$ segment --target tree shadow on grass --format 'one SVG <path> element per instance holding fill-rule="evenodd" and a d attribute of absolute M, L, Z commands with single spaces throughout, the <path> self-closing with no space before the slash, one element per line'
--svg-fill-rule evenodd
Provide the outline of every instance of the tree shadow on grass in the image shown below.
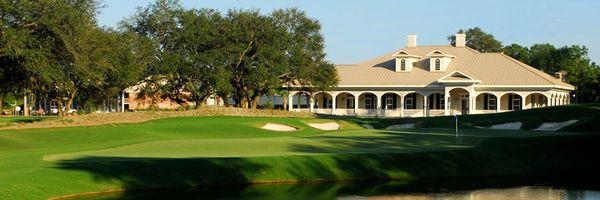
<path fill-rule="evenodd" d="M 299 156 L 230 158 L 188 158 L 172 159 L 150 158 L 100 157 L 89 157 L 59 162 L 56 167 L 60 169 L 82 171 L 92 174 L 95 182 L 110 181 L 117 181 L 125 190 L 174 187 L 187 188 L 220 185 L 222 189 L 206 189 L 200 194 L 194 191 L 186 199 L 199 195 L 198 198 L 207 197 L 239 198 L 240 196 L 257 197 L 304 197 L 312 195 L 316 199 L 330 199 L 340 194 L 358 192 L 369 193 L 373 188 L 368 185 L 341 187 L 335 184 L 329 184 L 307 187 L 297 185 L 264 189 L 251 189 L 250 183 L 265 181 L 279 181 L 294 180 L 300 182 L 344 180 L 389 180 L 393 179 L 409 181 L 418 180 L 405 187 L 412 187 L 421 180 L 432 178 L 444 179 L 477 177 L 517 177 L 530 180 L 552 177 L 563 177 L 574 179 L 582 177 L 600 178 L 598 170 L 600 165 L 596 156 L 595 146 L 600 142 L 600 135 L 567 135 L 565 136 L 525 138 L 494 138 L 485 140 L 476 147 L 463 149 L 434 151 L 429 152 L 338 154 Z M 291 147 L 297 151 L 316 152 L 333 150 L 317 146 L 300 145 Z M 130 199 L 139 197 L 140 193 L 133 191 L 127 191 L 114 198 Z M 364 143 L 350 142 L 337 148 L 351 148 L 353 144 L 364 148 Z M 471 185 L 477 186 L 484 181 L 475 181 Z M 163 195 L 182 195 L 180 192 Z M 162 195 L 160 199 L 171 198 Z"/>

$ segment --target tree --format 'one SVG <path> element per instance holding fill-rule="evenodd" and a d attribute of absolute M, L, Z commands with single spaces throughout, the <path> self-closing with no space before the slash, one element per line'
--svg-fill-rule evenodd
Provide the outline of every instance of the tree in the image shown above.
<path fill-rule="evenodd" d="M 594 97 L 592 94 L 597 94 L 600 88 L 589 87 L 597 84 L 599 80 L 597 78 L 600 70 L 596 64 L 591 62 L 591 60 L 587 57 L 588 53 L 588 49 L 585 46 L 574 45 L 570 46 L 565 46 L 556 50 L 555 55 L 556 67 L 561 70 L 565 70 L 567 73 L 567 81 L 576 86 L 576 92 L 575 90 L 576 97 L 575 99 L 577 103 L 592 102 Z"/>
<path fill-rule="evenodd" d="M 96 33 L 98 30 L 95 17 L 99 3 L 93 0 L 70 0 L 52 1 L 46 0 L 44 1 L 15 1 L 8 5 L 4 1 L 0 5 L 4 11 L 1 17 L 5 31 L 1 31 L 8 36 L 2 38 L 2 55 L 4 62 L 8 62 L 12 71 L 23 77 L 23 85 L 16 89 L 26 94 L 36 90 L 48 90 L 59 106 L 59 115 L 64 115 L 62 108 L 65 101 L 67 108 L 71 106 L 79 89 L 98 81 L 102 62 L 96 62 L 98 57 Z"/>
<path fill-rule="evenodd" d="M 168 62 L 164 63 L 158 72 L 163 77 L 164 83 L 160 88 L 162 96 L 184 105 L 188 102 L 194 102 L 196 108 L 203 106 L 207 98 L 228 83 L 227 80 L 227 74 L 222 64 L 223 56 L 220 51 L 223 43 L 220 25 L 222 22 L 221 14 L 215 11 L 206 9 L 198 10 L 193 9 L 177 13 L 178 27 L 173 35 L 172 43 L 166 47 L 164 53 L 167 54 Z"/>
<path fill-rule="evenodd" d="M 263 15 L 257 10 L 230 10 L 224 15 L 213 10 L 187 10 L 182 8 L 177 1 L 159 0 L 147 7 L 139 9 L 137 13 L 123 23 L 124 29 L 134 32 L 142 37 L 149 38 L 155 45 L 154 54 L 156 59 L 151 62 L 144 80 L 145 87 L 140 90 L 141 96 L 159 99 L 169 99 L 184 106 L 191 102 L 195 103 L 196 107 L 201 106 L 210 95 L 216 94 L 226 99 L 231 98 L 237 107 L 256 108 L 260 97 L 287 86 L 301 87 L 307 90 L 323 90 L 337 84 L 337 74 L 333 65 L 325 61 L 323 39 L 318 21 L 307 17 L 305 13 L 294 9 L 278 10 L 268 15 Z"/>
<path fill-rule="evenodd" d="M 466 34 L 466 46 L 467 46 L 481 52 L 499 52 L 502 50 L 502 46 L 501 42 L 495 39 L 493 35 L 485 32 L 478 27 L 474 27 L 466 30 L 461 29 L 456 32 L 458 33 L 462 33 Z M 447 37 L 453 46 L 456 44 L 456 40 L 455 35 L 451 35 Z"/>
<path fill-rule="evenodd" d="M 503 47 L 502 52 L 507 55 L 524 63 L 530 63 L 529 49 L 520 45 L 516 44 L 511 44 L 511 45 Z"/>
<path fill-rule="evenodd" d="M 528 64 L 536 68 L 549 73 L 553 73 L 559 70 L 555 62 L 556 48 L 552 45 L 547 43 L 545 44 L 535 44 L 530 47 L 529 56 L 530 54 L 530 61 Z"/>
<path fill-rule="evenodd" d="M 228 69 L 232 75 L 230 80 L 233 90 L 232 97 L 238 107 L 256 107 L 260 97 L 266 94 L 270 94 L 275 90 L 285 85 L 298 87 L 324 89 L 337 84 L 337 76 L 334 66 L 324 60 L 323 46 L 323 39 L 320 33 L 320 24 L 316 20 L 308 18 L 305 13 L 295 9 L 275 10 L 270 16 L 263 16 L 257 11 L 230 10 L 225 18 L 227 22 L 226 40 L 228 45 L 225 52 L 228 57 Z"/>

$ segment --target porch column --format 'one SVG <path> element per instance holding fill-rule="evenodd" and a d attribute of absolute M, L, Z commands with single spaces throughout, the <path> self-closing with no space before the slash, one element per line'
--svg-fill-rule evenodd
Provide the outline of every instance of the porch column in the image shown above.
<path fill-rule="evenodd" d="M 309 112 L 312 113 L 313 113 L 314 109 L 313 108 L 314 104 L 314 100 L 312 95 L 310 95 L 308 96 L 309 100 L 308 99 L 309 103 Z"/>
<path fill-rule="evenodd" d="M 497 95 L 496 98 L 496 112 L 497 114 L 500 110 L 501 102 L 501 97 L 503 96 L 498 97 Z"/>
<path fill-rule="evenodd" d="M 403 98 L 404 100 L 403 96 L 400 96 L 399 94 L 400 100 L 400 106 L 399 104 L 400 108 L 400 117 L 403 117 L 404 116 L 403 111 L 404 113 L 404 103 Z"/>
<path fill-rule="evenodd" d="M 331 113 L 333 116 L 336 112 L 335 113 L 336 107 L 336 103 L 337 99 L 336 101 L 337 93 L 335 96 L 332 94 L 331 93 L 332 99 L 332 109 Z"/>
<path fill-rule="evenodd" d="M 293 93 L 290 92 L 288 95 L 288 111 L 291 111 L 293 107 Z"/>
<path fill-rule="evenodd" d="M 444 95 L 444 115 L 447 116 L 450 114 L 449 109 L 450 105 L 449 107 L 450 101 L 450 95 L 448 91 L 446 91 Z"/>
<path fill-rule="evenodd" d="M 357 115 L 358 113 L 359 101 L 359 97 L 353 94 L 354 100 L 354 114 Z"/>
<path fill-rule="evenodd" d="M 124 107 L 125 102 L 124 104 L 125 101 L 124 92 L 122 92 L 121 97 L 121 112 L 125 112 L 124 109 L 125 105 Z"/>
<path fill-rule="evenodd" d="M 526 106 L 525 108 L 526 104 L 525 99 L 524 97 L 521 97 L 521 110 L 525 110 Z"/>
<path fill-rule="evenodd" d="M 428 109 L 428 105 L 427 98 L 428 100 L 427 96 L 423 96 L 423 116 L 427 117 L 428 115 L 429 117 L 429 113 L 427 109 Z"/>
<path fill-rule="evenodd" d="M 476 98 L 472 97 L 471 93 L 469 93 L 469 99 L 468 97 L 469 103 L 469 114 L 473 114 L 473 112 L 475 109 L 474 107 L 475 103 L 475 99 Z"/>
<path fill-rule="evenodd" d="M 376 116 L 380 116 L 381 115 L 380 113 L 382 109 L 382 105 L 381 107 L 382 101 L 382 96 L 376 95 L 375 95 L 377 99 L 376 112 Z"/>

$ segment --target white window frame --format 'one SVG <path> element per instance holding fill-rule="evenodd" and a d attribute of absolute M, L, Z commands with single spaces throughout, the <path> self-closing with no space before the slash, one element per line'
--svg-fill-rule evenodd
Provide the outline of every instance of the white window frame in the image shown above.
<path fill-rule="evenodd" d="M 413 109 L 413 107 L 414 101 L 412 97 L 406 97 L 405 100 L 405 108 L 408 109 Z"/>
<path fill-rule="evenodd" d="M 406 70 L 406 60 L 405 59 L 401 59 L 401 70 L 404 71 Z"/>
<path fill-rule="evenodd" d="M 372 103 L 372 98 L 370 97 L 365 97 L 364 100 L 364 105 L 365 109 L 373 109 L 372 106 L 373 108 Z"/>
<path fill-rule="evenodd" d="M 386 103 L 386 109 L 392 109 L 394 107 L 393 98 L 394 97 L 388 96 L 387 96 L 385 101 Z"/>
<path fill-rule="evenodd" d="M 521 100 L 522 99 L 513 97 L 512 102 L 512 110 L 522 110 L 521 105 Z M 515 103 L 516 102 L 518 103 Z"/>
<path fill-rule="evenodd" d="M 441 69 L 441 60 L 439 59 L 435 59 L 434 63 L 435 71 L 440 71 Z"/>
<path fill-rule="evenodd" d="M 490 98 L 491 96 L 492 95 L 488 96 L 488 103 L 487 101 L 488 106 L 487 110 L 496 110 L 497 103 L 497 99 L 495 98 Z"/>

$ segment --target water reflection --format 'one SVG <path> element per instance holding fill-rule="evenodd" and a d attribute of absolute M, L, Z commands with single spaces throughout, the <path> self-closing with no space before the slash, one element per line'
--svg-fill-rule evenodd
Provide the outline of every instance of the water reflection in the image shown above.
<path fill-rule="evenodd" d="M 600 199 L 600 192 L 596 191 L 576 190 L 559 189 L 547 187 L 519 187 L 515 188 L 495 189 L 485 189 L 469 191 L 435 193 L 425 194 L 421 194 L 417 193 L 413 194 L 399 194 L 385 195 L 363 196 L 354 195 L 352 196 L 343 196 L 337 199 L 346 200 L 416 200 L 541 200 L 593 200 Z"/>
<path fill-rule="evenodd" d="M 593 200 L 600 199 L 600 190 L 583 186 L 573 186 L 565 187 L 553 185 L 537 186 L 508 186 L 504 184 L 499 184 L 493 188 L 486 184 L 480 185 L 471 185 L 460 182 L 442 182 L 434 181 L 435 185 L 429 181 L 416 183 L 396 182 L 363 182 L 341 183 L 297 184 L 268 184 L 212 187 L 189 189 L 143 191 L 107 194 L 103 195 L 82 197 L 77 199 L 96 200 L 121 199 L 251 199 L 347 199 L 351 200 L 360 199 L 366 199 L 385 200 L 389 199 L 400 200 L 497 200 Z"/>

